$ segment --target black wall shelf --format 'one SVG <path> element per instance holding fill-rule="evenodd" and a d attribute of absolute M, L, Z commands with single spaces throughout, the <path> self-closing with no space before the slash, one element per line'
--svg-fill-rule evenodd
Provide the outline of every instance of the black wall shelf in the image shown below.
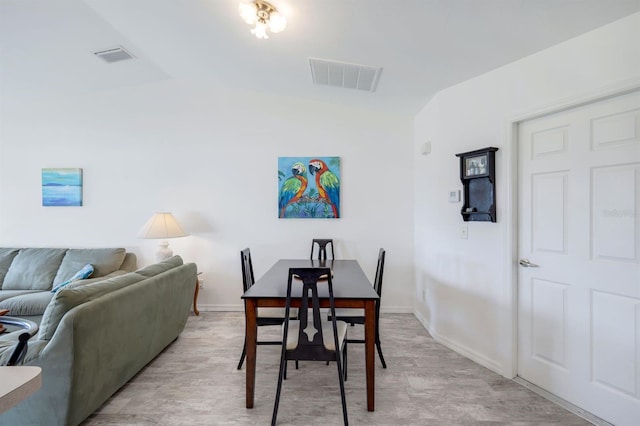
<path fill-rule="evenodd" d="M 460 159 L 460 178 L 463 185 L 463 190 L 464 200 L 461 212 L 464 221 L 485 221 L 496 222 L 495 175 L 495 152 L 499 149 L 494 147 L 488 147 L 482 149 L 456 154 Z"/>

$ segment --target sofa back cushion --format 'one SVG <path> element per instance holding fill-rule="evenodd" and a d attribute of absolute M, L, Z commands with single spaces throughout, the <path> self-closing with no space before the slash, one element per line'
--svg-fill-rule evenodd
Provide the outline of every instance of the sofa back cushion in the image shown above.
<path fill-rule="evenodd" d="M 53 287 L 68 280 L 82 268 L 87 264 L 91 264 L 94 269 L 92 277 L 100 277 L 111 273 L 119 269 L 124 260 L 126 252 L 125 248 L 97 248 L 93 249 L 68 249 L 58 270 L 53 282 Z"/>
<path fill-rule="evenodd" d="M 14 258 L 4 278 L 3 289 L 44 290 L 50 290 L 64 256 L 67 250 L 66 248 L 25 248 L 20 250 Z"/>
<path fill-rule="evenodd" d="M 18 253 L 19 249 L 11 248 L 0 248 L 0 289 L 2 289 L 4 278 L 14 258 Z"/>
<path fill-rule="evenodd" d="M 148 278 L 159 274 L 167 271 L 183 264 L 183 260 L 180 256 L 176 255 L 168 259 L 155 264 L 150 265 L 136 271 L 136 273 Z"/>
<path fill-rule="evenodd" d="M 45 310 L 40 326 L 38 337 L 39 340 L 50 340 L 54 334 L 61 320 L 66 313 L 73 308 L 86 302 L 97 299 L 103 295 L 116 290 L 145 279 L 143 276 L 136 273 L 130 273 L 119 276 L 100 281 L 93 284 L 88 284 L 73 288 L 63 288 L 55 294 Z"/>

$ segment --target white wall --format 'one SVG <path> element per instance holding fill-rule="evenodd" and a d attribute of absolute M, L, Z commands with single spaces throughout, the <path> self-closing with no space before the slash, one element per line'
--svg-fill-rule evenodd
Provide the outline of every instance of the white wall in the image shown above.
<path fill-rule="evenodd" d="M 239 251 L 250 246 L 257 278 L 278 258 L 307 258 L 312 237 L 334 237 L 338 257 L 358 259 L 372 280 L 379 247 L 387 248 L 383 310 L 411 312 L 413 288 L 413 156 L 412 117 L 399 117 L 215 87 L 167 81 L 64 99 L 48 99 L 24 104 L 2 103 L 0 133 L 0 246 L 56 246 L 89 247 L 122 246 L 139 255 L 139 265 L 152 264 L 156 241 L 136 239 L 137 232 L 154 211 L 172 211 L 191 236 L 170 241 L 171 247 L 187 261 L 196 262 L 205 279 L 205 287 L 200 293 L 199 306 L 205 309 L 242 309 Z M 340 156 L 342 163 L 341 220 L 285 220 L 277 218 L 277 156 Z M 84 174 L 84 207 L 41 207 L 41 171 L 42 167 L 82 167 Z"/>
<path fill-rule="evenodd" d="M 416 153 L 426 140 L 432 140 L 432 154 L 425 156 L 415 155 L 415 213 L 416 314 L 437 339 L 478 362 L 506 376 L 511 376 L 514 370 L 514 296 L 516 283 L 510 275 L 514 268 L 510 247 L 512 238 L 510 197 L 511 157 L 514 152 L 509 134 L 509 124 L 518 116 L 586 97 L 614 86 L 624 86 L 636 81 L 640 84 L 640 14 L 636 14 L 440 92 L 416 117 L 414 123 L 414 149 Z M 468 221 L 468 240 L 458 238 L 463 222 L 459 212 L 462 203 L 448 203 L 448 190 L 463 189 L 459 179 L 459 164 L 455 154 L 494 145 L 500 149 L 496 154 L 498 223 Z"/>

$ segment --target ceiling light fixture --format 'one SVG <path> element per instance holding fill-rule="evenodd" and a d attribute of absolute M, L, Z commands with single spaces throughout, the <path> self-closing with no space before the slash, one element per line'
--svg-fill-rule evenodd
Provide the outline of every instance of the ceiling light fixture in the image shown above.
<path fill-rule="evenodd" d="M 278 33 L 282 31 L 286 28 L 286 18 L 278 12 L 276 8 L 268 2 L 260 0 L 256 0 L 251 3 L 241 3 L 239 6 L 239 12 L 244 21 L 251 25 L 255 25 L 255 28 L 251 29 L 251 33 L 260 39 L 268 39 L 267 33 L 267 29 L 274 33 Z"/>

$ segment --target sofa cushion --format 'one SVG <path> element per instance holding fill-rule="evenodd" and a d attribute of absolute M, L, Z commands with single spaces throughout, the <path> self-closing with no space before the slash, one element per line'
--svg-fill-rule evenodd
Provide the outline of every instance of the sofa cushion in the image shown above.
<path fill-rule="evenodd" d="M 154 276 L 178 266 L 182 265 L 183 261 L 181 257 L 177 255 L 161 262 L 147 266 L 147 267 L 137 270 L 136 273 L 148 278 Z"/>
<path fill-rule="evenodd" d="M 134 273 L 130 273 L 120 276 L 111 278 L 94 283 L 72 288 L 65 288 L 55 293 L 51 301 L 48 305 L 43 315 L 38 336 L 39 340 L 50 340 L 54 333 L 59 323 L 67 311 L 86 302 L 96 299 L 103 295 L 139 281 L 143 280 L 144 276 Z"/>
<path fill-rule="evenodd" d="M 92 276 L 97 277 L 106 275 L 119 269 L 124 260 L 126 252 L 124 248 L 97 248 L 95 249 L 70 249 L 66 252 L 53 283 L 54 286 L 68 280 L 81 268 L 87 264 L 93 265 L 95 271 Z"/>
<path fill-rule="evenodd" d="M 11 316 L 25 316 L 42 315 L 54 295 L 48 291 L 36 291 L 15 296 L 7 299 L 0 302 L 0 309 L 9 309 Z"/>
<path fill-rule="evenodd" d="M 11 289 L 34 290 L 47 290 L 51 289 L 53 281 L 67 249 L 63 248 L 26 248 L 20 250 L 13 260 L 6 274 L 3 284 L 3 290 Z"/>
<path fill-rule="evenodd" d="M 0 248 L 0 289 L 2 289 L 2 285 L 6 274 L 14 258 L 18 253 L 19 249 L 11 248 Z"/>
<path fill-rule="evenodd" d="M 1 291 L 0 292 L 0 301 L 6 300 L 10 298 L 24 294 L 37 293 L 42 291 L 40 290 L 3 290 Z"/>

